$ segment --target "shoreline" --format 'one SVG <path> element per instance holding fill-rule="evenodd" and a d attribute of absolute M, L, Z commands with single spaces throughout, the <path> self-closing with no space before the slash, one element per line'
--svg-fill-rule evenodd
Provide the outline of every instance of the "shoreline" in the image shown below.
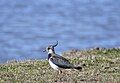
<path fill-rule="evenodd" d="M 63 70 L 62 77 L 62 82 L 68 83 L 70 82 L 75 83 L 73 82 L 80 83 L 78 82 L 82 83 L 86 82 L 87 83 L 91 82 L 92 83 L 98 82 L 103 83 L 119 83 L 120 81 L 120 48 L 102 49 L 104 48 L 92 48 L 94 49 L 80 50 L 73 50 L 65 52 L 61 54 L 63 56 L 69 60 L 76 65 L 82 66 L 83 67 L 82 71 L 67 70 Z M 28 60 L 24 61 L 12 61 L 4 64 L 0 64 L 0 72 L 1 70 L 0 77 L 0 82 L 4 82 L 17 83 L 15 82 L 24 83 L 26 82 L 29 83 L 37 82 L 42 83 L 49 83 L 54 82 L 55 71 L 50 67 L 48 61 L 46 60 Z"/>

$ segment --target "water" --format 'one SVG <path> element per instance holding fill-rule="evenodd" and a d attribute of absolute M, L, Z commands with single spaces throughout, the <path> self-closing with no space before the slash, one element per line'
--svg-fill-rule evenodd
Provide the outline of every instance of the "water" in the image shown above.
<path fill-rule="evenodd" d="M 120 45 L 120 6 L 119 8 L 120 1 L 110 0 L 73 0 L 41 0 L 0 0 L 0 54 L 1 58 L 0 59 L 0 63 L 3 63 L 10 60 L 16 60 L 37 59 L 44 59 L 47 57 L 47 53 L 44 53 L 40 51 L 34 51 L 37 50 L 41 50 L 50 44 L 55 44 L 57 39 L 60 43 L 56 49 L 56 52 L 59 53 L 70 50 L 75 49 L 86 49 L 94 47 L 107 47 L 105 48 L 119 47 Z"/>

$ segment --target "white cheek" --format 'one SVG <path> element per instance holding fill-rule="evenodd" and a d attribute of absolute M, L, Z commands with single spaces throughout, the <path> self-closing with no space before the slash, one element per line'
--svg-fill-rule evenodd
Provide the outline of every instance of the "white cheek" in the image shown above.
<path fill-rule="evenodd" d="M 47 52 L 49 53 L 53 53 L 53 51 L 51 49 Z"/>

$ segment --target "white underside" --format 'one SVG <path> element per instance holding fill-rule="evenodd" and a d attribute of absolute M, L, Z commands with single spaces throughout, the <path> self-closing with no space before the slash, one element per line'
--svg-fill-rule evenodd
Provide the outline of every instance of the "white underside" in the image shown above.
<path fill-rule="evenodd" d="M 49 58 L 49 63 L 51 67 L 55 70 L 61 70 L 63 68 L 60 68 L 56 65 L 51 62 Z"/>

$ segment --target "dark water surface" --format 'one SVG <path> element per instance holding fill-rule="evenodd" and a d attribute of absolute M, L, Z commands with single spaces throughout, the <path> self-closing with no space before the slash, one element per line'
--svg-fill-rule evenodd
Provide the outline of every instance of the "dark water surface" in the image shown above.
<path fill-rule="evenodd" d="M 34 51 L 40 49 L 40 50 L 51 44 L 55 44 L 57 39 L 60 43 L 56 49 L 56 52 L 59 53 L 69 50 L 74 49 L 86 49 L 94 47 L 107 47 L 105 48 L 119 47 L 120 45 L 120 0 L 0 0 L 0 63 L 2 63 L 11 60 L 37 59 L 46 58 L 46 53 L 45 53 Z"/>

